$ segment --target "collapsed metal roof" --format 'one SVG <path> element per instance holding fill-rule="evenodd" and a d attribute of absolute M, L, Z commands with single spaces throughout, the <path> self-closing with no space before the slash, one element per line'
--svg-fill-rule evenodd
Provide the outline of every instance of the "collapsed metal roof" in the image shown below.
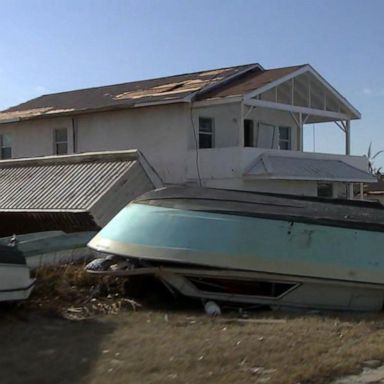
<path fill-rule="evenodd" d="M 98 229 L 104 225 L 123 207 L 132 199 L 147 191 L 163 185 L 160 179 L 140 152 L 136 150 L 107 152 L 10 160 L 0 162 L 0 235 L 4 236 L 13 233 L 23 233 L 47 230 L 81 231 Z"/>
<path fill-rule="evenodd" d="M 344 162 L 344 161 L 336 159 L 323 159 L 296 157 L 292 157 L 275 154 L 261 154 L 243 175 L 246 177 L 255 177 L 263 179 L 294 180 L 304 180 L 327 181 L 375 183 L 377 180 L 371 174 Z"/>

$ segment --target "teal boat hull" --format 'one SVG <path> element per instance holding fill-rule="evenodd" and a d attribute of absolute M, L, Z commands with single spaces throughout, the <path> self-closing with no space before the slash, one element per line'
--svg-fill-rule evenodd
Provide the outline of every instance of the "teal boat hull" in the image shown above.
<path fill-rule="evenodd" d="M 204 270 L 207 281 L 228 279 L 269 282 L 276 285 L 286 281 L 289 286 L 283 294 L 272 298 L 241 294 L 241 301 L 264 303 L 277 306 L 292 306 L 334 309 L 378 310 L 382 307 L 384 295 L 384 258 L 382 254 L 384 232 L 284 219 L 250 216 L 223 212 L 181 208 L 172 208 L 154 203 L 149 204 L 140 202 L 132 203 L 125 208 L 90 241 L 89 247 L 100 252 L 148 261 L 163 268 L 156 273 L 162 278 L 167 274 L 165 270 L 173 270 L 173 277 L 167 277 L 179 289 L 190 282 L 190 275 L 197 276 Z M 204 289 L 194 289 L 197 285 L 192 283 L 183 293 L 192 296 L 204 297 Z M 218 291 L 206 297 L 217 299 Z M 189 281 L 181 281 L 187 274 Z M 235 297 L 234 301 L 239 301 L 239 297 Z"/>

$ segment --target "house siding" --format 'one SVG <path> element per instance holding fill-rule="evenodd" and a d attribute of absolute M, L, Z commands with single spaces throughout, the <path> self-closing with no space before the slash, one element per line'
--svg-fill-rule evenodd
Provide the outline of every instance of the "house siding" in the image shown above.
<path fill-rule="evenodd" d="M 199 117 L 206 117 L 214 119 L 214 130 L 215 132 L 214 147 L 218 148 L 235 147 L 239 145 L 240 138 L 240 134 L 239 130 L 241 117 L 241 110 L 240 103 L 227 103 L 229 104 L 215 106 L 195 108 L 193 114 L 194 127 L 197 135 L 199 126 Z M 291 128 L 291 150 L 299 150 L 298 145 L 298 129 L 297 125 L 289 112 L 268 109 L 256 108 L 250 109 L 245 107 L 244 114 L 246 119 L 254 120 L 254 135 L 257 136 L 257 122 L 270 124 L 276 126 L 283 126 Z M 195 148 L 194 137 L 190 133 L 189 148 L 191 149 Z M 275 140 L 276 149 L 279 140 Z"/>
<path fill-rule="evenodd" d="M 16 123 L 0 124 L 0 134 L 9 133 L 12 138 L 12 158 L 21 158 L 54 155 L 53 132 L 55 128 L 68 128 L 68 143 L 69 153 L 73 153 L 73 145 L 71 132 L 72 128 L 72 118 L 56 118 L 54 119 L 44 119 L 28 121 L 24 121 Z"/>
<path fill-rule="evenodd" d="M 186 170 L 187 128 L 190 123 L 188 117 L 188 107 L 182 104 L 174 105 L 133 109 L 121 111 L 98 113 L 79 116 L 77 120 L 77 152 L 104 151 L 131 149 L 139 149 L 167 183 L 180 183 Z"/>
<path fill-rule="evenodd" d="M 317 183 L 313 181 L 244 180 L 243 175 L 245 169 L 261 154 L 267 150 L 262 148 L 240 148 L 239 144 L 243 133 L 239 128 L 242 116 L 240 102 L 205 107 L 194 107 L 186 103 L 171 104 L 114 111 L 89 113 L 75 116 L 40 119 L 4 124 L 0 124 L 0 133 L 10 133 L 12 137 L 12 154 L 14 158 L 45 156 L 54 154 L 53 133 L 56 128 L 68 128 L 68 153 L 76 153 L 138 149 L 146 158 L 166 184 L 197 183 L 212 187 L 299 194 L 313 196 L 317 195 Z M 298 150 L 298 131 L 296 123 L 289 112 L 257 108 L 244 108 L 242 117 L 254 120 L 254 128 L 260 122 L 271 124 L 275 126 L 291 126 L 291 150 Z M 214 148 L 197 150 L 200 117 L 214 118 Z M 338 158 L 360 169 L 367 169 L 367 161 L 363 157 L 323 154 L 309 154 L 313 158 Z M 335 196 L 343 197 L 345 193 L 345 185 L 335 182 Z M 309 155 L 298 151 L 297 156 L 304 157 Z M 291 151 L 278 151 L 287 155 Z"/>
<path fill-rule="evenodd" d="M 188 106 L 181 104 L 142 108 L 82 115 L 73 118 L 55 118 L 21 122 L 0 125 L 0 133 L 11 133 L 13 142 L 12 147 L 14 158 L 45 156 L 54 154 L 53 131 L 57 128 L 68 128 L 68 145 L 69 153 L 80 153 L 98 151 L 109 151 L 131 149 L 136 149 L 140 150 L 157 171 L 162 179 L 169 183 L 178 183 L 183 180 L 186 169 L 186 157 L 188 141 L 187 129 L 190 125 Z M 72 130 L 75 126 L 75 134 Z M 73 141 L 75 135 L 75 146 Z"/>

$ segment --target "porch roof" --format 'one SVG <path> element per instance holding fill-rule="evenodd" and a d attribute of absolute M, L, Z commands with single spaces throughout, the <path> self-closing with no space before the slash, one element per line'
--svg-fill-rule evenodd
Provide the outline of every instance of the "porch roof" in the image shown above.
<path fill-rule="evenodd" d="M 273 109 L 286 111 L 292 114 L 300 114 L 303 119 L 303 123 L 316 123 L 360 119 L 361 115 L 359 111 L 315 70 L 309 65 L 293 67 L 292 71 L 273 74 L 263 73 L 259 76 L 259 85 L 256 89 L 246 92 L 243 97 L 244 103 L 250 107 L 256 107 Z"/>
<path fill-rule="evenodd" d="M 369 173 L 353 166 L 341 160 L 333 159 L 300 158 L 283 156 L 276 154 L 261 154 L 247 169 L 243 175 L 247 178 L 271 179 L 282 180 L 294 180 L 338 182 L 345 182 L 350 183 L 352 182 L 373 183 L 377 182 L 376 178 Z"/>

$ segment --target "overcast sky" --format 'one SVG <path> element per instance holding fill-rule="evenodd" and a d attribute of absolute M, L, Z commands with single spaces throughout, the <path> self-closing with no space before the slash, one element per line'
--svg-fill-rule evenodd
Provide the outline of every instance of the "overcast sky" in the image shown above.
<path fill-rule="evenodd" d="M 352 122 L 352 153 L 365 154 L 371 140 L 374 150 L 384 149 L 384 76 L 384 1 L 380 0 L 200 0 L 134 0 L 0 0 L 0 110 L 43 94 L 220 67 L 257 62 L 268 68 L 309 63 L 317 70 L 362 113 L 362 121 Z M 305 128 L 305 148 L 313 151 L 313 130 L 315 134 L 316 151 L 341 153 L 344 149 L 343 135 L 337 126 L 312 125 Z M 384 164 L 384 155 L 378 163 Z"/>

